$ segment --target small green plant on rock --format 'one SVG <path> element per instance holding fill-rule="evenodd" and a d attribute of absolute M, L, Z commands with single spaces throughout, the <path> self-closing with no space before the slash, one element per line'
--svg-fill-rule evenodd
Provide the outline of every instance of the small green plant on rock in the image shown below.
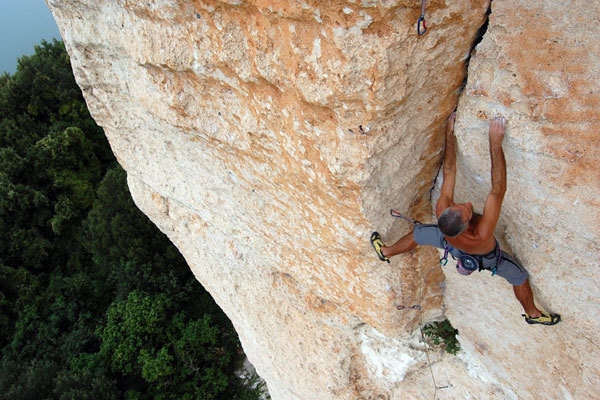
<path fill-rule="evenodd" d="M 453 327 L 447 319 L 443 321 L 439 321 L 428 324 L 423 327 L 423 334 L 432 340 L 433 344 L 442 348 L 452 355 L 456 355 L 460 349 L 460 344 L 456 336 L 458 334 L 458 330 Z"/>

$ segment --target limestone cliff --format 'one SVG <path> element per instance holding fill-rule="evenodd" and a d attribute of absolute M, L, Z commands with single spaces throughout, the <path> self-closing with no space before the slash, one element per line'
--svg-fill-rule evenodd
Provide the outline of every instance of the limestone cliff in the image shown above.
<path fill-rule="evenodd" d="M 493 1 L 486 34 L 471 56 L 478 30 L 486 23 L 489 0 L 428 1 L 426 17 L 429 29 L 422 37 L 415 33 L 421 2 L 401 0 L 272 0 L 174 1 L 154 0 L 47 0 L 69 51 L 75 74 L 94 118 L 102 126 L 120 163 L 127 170 L 130 188 L 137 205 L 166 233 L 184 255 L 195 275 L 233 321 L 249 359 L 266 382 L 273 399 L 465 399 L 594 398 L 599 384 L 600 273 L 597 266 L 600 216 L 599 154 L 600 48 L 597 26 L 600 4 L 583 0 L 551 2 Z M 423 248 L 381 264 L 367 241 L 373 229 L 392 242 L 411 227 L 388 216 L 392 207 L 424 221 L 431 221 L 446 118 L 458 106 L 459 177 L 456 197 L 481 207 L 489 189 L 488 118 L 501 113 L 509 122 L 504 146 L 508 165 L 509 186 L 497 235 L 506 248 L 517 255 L 529 271 L 540 306 L 563 315 L 563 323 L 551 328 L 524 324 L 509 284 L 484 272 L 462 278 L 451 264 L 441 270 L 436 249 Z M 463 351 L 456 358 L 425 350 L 418 326 L 446 315 L 459 331 Z"/>

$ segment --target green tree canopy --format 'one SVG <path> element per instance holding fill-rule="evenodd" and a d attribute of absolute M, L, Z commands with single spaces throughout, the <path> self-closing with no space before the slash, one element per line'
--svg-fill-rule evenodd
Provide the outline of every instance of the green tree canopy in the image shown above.
<path fill-rule="evenodd" d="M 135 206 L 127 189 L 125 171 L 116 163 L 101 129 L 93 121 L 72 75 L 68 56 L 62 41 L 42 42 L 31 56 L 21 57 L 15 75 L 0 75 L 0 399 L 257 399 L 261 389 L 241 381 L 235 373 L 243 355 L 231 324 L 206 291 L 199 285 L 176 248 Z"/>

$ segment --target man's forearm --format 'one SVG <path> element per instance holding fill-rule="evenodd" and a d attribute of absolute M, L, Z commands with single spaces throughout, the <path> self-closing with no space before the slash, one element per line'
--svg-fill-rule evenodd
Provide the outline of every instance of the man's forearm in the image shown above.
<path fill-rule="evenodd" d="M 502 147 L 502 138 L 499 139 L 495 138 L 494 139 L 490 138 L 491 173 L 492 193 L 499 194 L 505 194 L 507 185 L 506 180 L 506 162 Z"/>
<path fill-rule="evenodd" d="M 456 138 L 454 135 L 454 120 L 456 117 L 456 113 L 452 113 L 448 119 L 448 123 L 446 126 L 446 146 L 444 152 L 444 176 L 447 176 L 452 173 L 456 173 Z"/>
<path fill-rule="evenodd" d="M 494 118 L 490 126 L 489 137 L 489 142 L 491 162 L 491 178 L 492 188 L 491 193 L 498 194 L 503 196 L 506 191 L 506 164 L 502 144 L 504 138 L 506 122 L 504 118 Z"/>
<path fill-rule="evenodd" d="M 455 136 L 453 132 L 453 123 L 451 127 L 449 123 L 449 126 L 446 132 L 443 170 L 445 177 L 451 174 L 455 174 L 456 170 L 456 140 Z"/>
<path fill-rule="evenodd" d="M 454 129 L 455 113 L 452 113 L 448 119 L 445 137 L 446 141 L 445 145 L 443 171 L 443 181 L 440 192 L 440 196 L 436 204 L 436 216 L 439 216 L 443 210 L 453 204 L 454 192 L 454 188 L 456 180 L 456 143 L 454 135 Z"/>

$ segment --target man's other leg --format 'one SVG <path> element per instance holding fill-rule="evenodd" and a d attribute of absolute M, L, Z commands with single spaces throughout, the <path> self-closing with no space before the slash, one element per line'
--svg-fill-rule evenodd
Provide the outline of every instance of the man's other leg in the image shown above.
<path fill-rule="evenodd" d="M 524 283 L 517 286 L 513 285 L 514 292 L 517 299 L 521 304 L 525 312 L 528 316 L 532 318 L 536 318 L 542 315 L 541 311 L 536 307 L 533 297 L 533 293 L 527 278 Z"/>

